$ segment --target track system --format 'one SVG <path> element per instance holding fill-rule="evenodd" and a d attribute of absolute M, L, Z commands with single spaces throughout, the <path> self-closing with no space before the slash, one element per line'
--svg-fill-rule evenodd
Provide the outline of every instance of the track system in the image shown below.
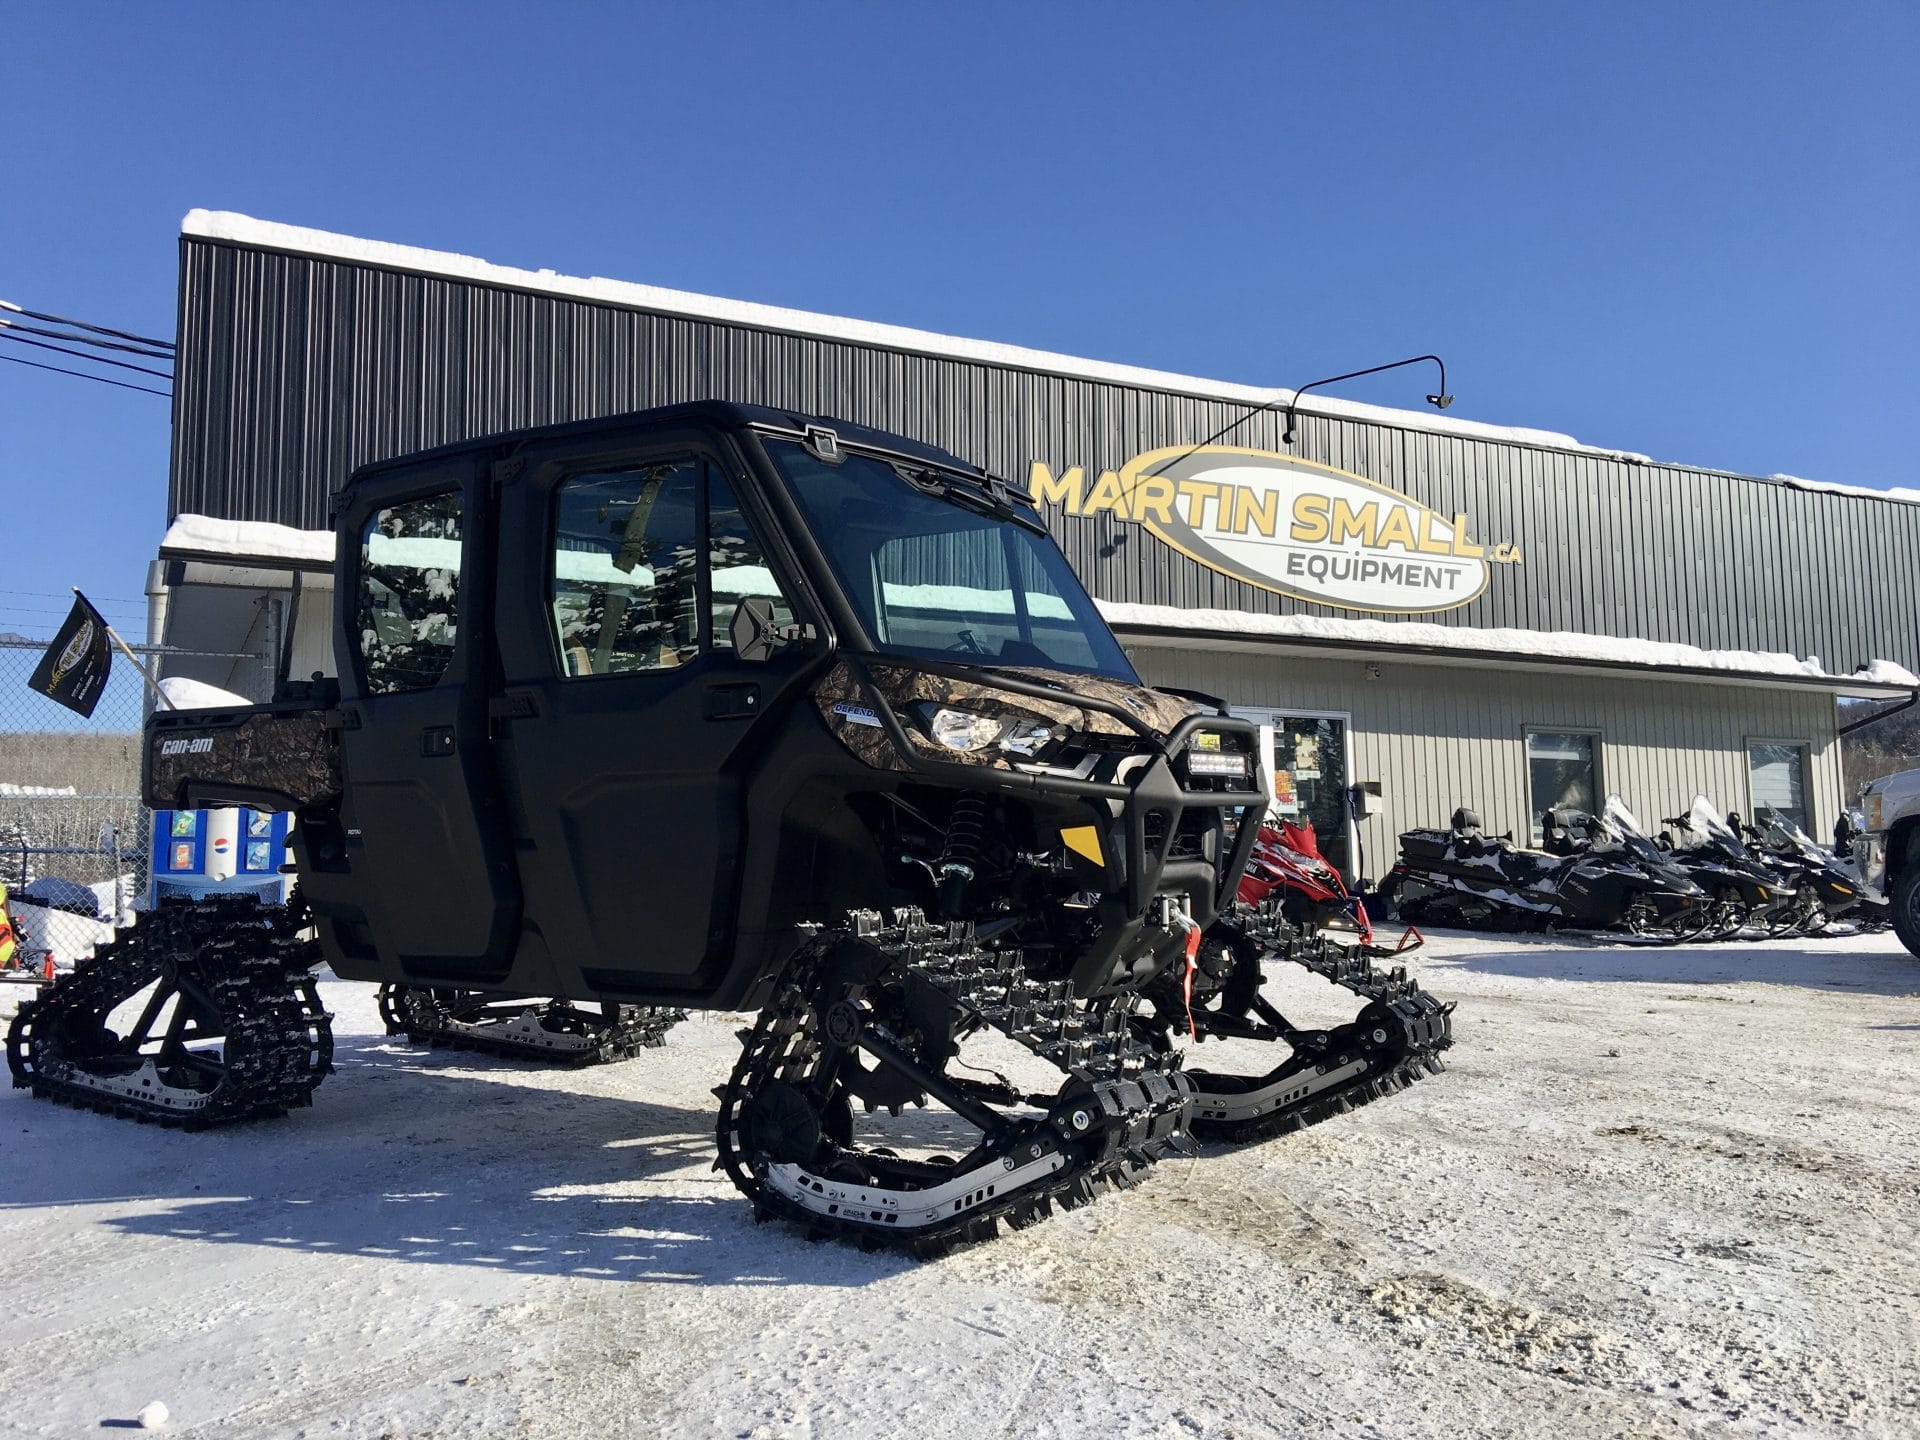
<path fill-rule="evenodd" d="M 1215 926 L 1190 965 L 1206 978 L 1197 1002 L 1188 975 L 1164 974 L 1146 993 L 1153 1010 L 1136 1018 L 1135 1028 L 1158 1049 L 1170 1049 L 1176 1031 L 1199 1041 L 1211 1038 L 1274 1042 L 1288 1047 L 1287 1059 L 1264 1072 L 1235 1075 L 1189 1067 L 1184 1073 L 1193 1090 L 1192 1133 L 1201 1138 L 1244 1144 L 1295 1131 L 1395 1092 L 1443 1068 L 1439 1053 L 1450 1046 L 1452 1002 L 1440 1002 L 1397 966 L 1383 972 L 1373 962 L 1389 953 L 1377 947 L 1346 944 L 1288 921 L 1276 900 L 1241 906 Z M 1262 993 L 1267 963 L 1292 963 L 1362 998 L 1367 1003 L 1353 1022 L 1323 1031 L 1295 1027 Z"/>
<path fill-rule="evenodd" d="M 35 1095 L 139 1120 L 196 1129 L 244 1119 L 273 1116 L 310 1103 L 312 1092 L 331 1068 L 332 1030 L 309 971 L 319 960 L 317 944 L 304 936 L 304 915 L 294 908 L 261 904 L 246 896 L 163 902 L 19 1009 L 7 1034 L 7 1058 L 15 1086 L 31 1088 Z"/>
<path fill-rule="evenodd" d="M 818 932 L 783 968 L 755 1026 L 742 1031 L 743 1053 L 719 1095 L 718 1162 L 764 1218 L 781 1218 L 803 1226 L 812 1238 L 834 1237 L 937 1256 L 955 1243 L 993 1237 L 1002 1219 L 1016 1228 L 1090 1199 L 1109 1185 L 1124 1187 L 1183 1134 L 1189 1102 L 1188 1084 L 1169 1057 L 1155 1056 L 1132 1038 L 1123 1006 L 1085 1007 L 1066 986 L 1029 979 L 1016 949 L 994 950 L 967 924 L 932 924 L 908 909 L 891 924 L 874 912 L 858 912 L 842 927 Z M 854 1140 L 853 1105 L 893 1112 L 930 1095 L 979 1132 L 966 1154 L 913 1158 Z M 944 1073 L 957 1038 L 986 1027 L 997 1031 L 1066 1072 L 1056 1094 L 1022 1093 L 1003 1080 L 962 1079 Z"/>
<path fill-rule="evenodd" d="M 491 992 L 388 984 L 379 989 L 379 1008 L 388 1035 L 405 1035 L 413 1042 L 572 1066 L 621 1061 L 664 1044 L 668 1031 L 686 1016 L 684 1011 L 608 1003 L 593 1009 L 578 1008 L 562 998 L 543 1003 L 525 998 L 503 998 Z"/>

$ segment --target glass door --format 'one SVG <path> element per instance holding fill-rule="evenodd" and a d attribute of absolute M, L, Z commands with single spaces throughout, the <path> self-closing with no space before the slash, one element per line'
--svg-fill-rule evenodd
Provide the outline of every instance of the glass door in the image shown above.
<path fill-rule="evenodd" d="M 1349 721 L 1346 715 L 1244 710 L 1236 707 L 1234 713 L 1261 723 L 1273 737 L 1268 761 L 1273 787 L 1268 816 L 1311 826 L 1322 854 L 1346 876 L 1354 875 L 1352 826 L 1347 801 L 1350 772 Z"/>

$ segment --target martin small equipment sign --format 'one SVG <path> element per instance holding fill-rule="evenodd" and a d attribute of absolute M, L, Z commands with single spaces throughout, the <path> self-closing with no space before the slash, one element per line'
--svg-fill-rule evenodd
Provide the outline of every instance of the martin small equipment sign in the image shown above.
<path fill-rule="evenodd" d="M 1139 455 L 1118 472 L 1105 471 L 1089 487 L 1083 466 L 1056 475 L 1041 461 L 1032 465 L 1029 487 L 1037 503 L 1060 505 L 1069 516 L 1106 514 L 1142 525 L 1163 542 L 1202 565 L 1268 591 L 1327 606 L 1390 613 L 1426 613 L 1464 606 L 1487 589 L 1495 565 L 1520 563 L 1518 546 L 1476 542 L 1466 514 L 1442 515 L 1402 494 L 1360 476 L 1279 453 L 1224 446 L 1172 447 Z"/>

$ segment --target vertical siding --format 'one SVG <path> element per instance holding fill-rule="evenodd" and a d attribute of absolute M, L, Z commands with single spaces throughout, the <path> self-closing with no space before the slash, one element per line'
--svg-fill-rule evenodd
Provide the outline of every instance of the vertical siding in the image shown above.
<path fill-rule="evenodd" d="M 1745 750 L 1747 739 L 1798 740 L 1809 747 L 1809 795 L 1817 839 L 1830 835 L 1841 798 L 1834 701 L 1820 691 L 1503 669 L 1496 675 L 1468 667 L 1379 661 L 1380 679 L 1367 679 L 1365 661 L 1166 646 L 1142 641 L 1127 645 L 1148 683 L 1175 685 L 1219 695 L 1237 706 L 1351 713 L 1353 778 L 1383 783 L 1383 808 L 1361 833 L 1375 868 L 1403 829 L 1443 824 L 1460 804 L 1479 810 L 1489 830 L 1528 834 L 1530 816 L 1523 734 L 1529 727 L 1600 731 L 1602 785 L 1622 798 L 1649 829 L 1705 792 L 1722 810 L 1751 811 Z"/>
<path fill-rule="evenodd" d="M 1245 413 L 1240 403 L 824 339 L 192 238 L 183 241 L 170 510 L 320 527 L 328 495 L 360 463 L 479 434 L 717 395 L 843 417 L 926 439 L 1019 480 L 1036 460 L 1097 475 L 1147 450 L 1208 435 Z M 1308 414 L 1300 418 L 1298 454 L 1381 481 L 1443 514 L 1468 513 L 1478 540 L 1519 542 L 1525 563 L 1499 567 L 1487 592 L 1463 607 L 1420 618 L 1437 624 L 1582 632 L 1816 656 L 1839 672 L 1879 656 L 1919 669 L 1920 592 L 1855 584 L 1860 555 L 1897 574 L 1920 570 L 1920 506 L 1797 490 L 1740 477 Z M 1054 518 L 1056 532 L 1079 573 L 1100 597 L 1190 608 L 1356 615 L 1279 596 L 1182 560 L 1140 528 L 1108 516 Z M 1236 443 L 1283 450 L 1279 415 L 1251 416 L 1230 437 Z"/>

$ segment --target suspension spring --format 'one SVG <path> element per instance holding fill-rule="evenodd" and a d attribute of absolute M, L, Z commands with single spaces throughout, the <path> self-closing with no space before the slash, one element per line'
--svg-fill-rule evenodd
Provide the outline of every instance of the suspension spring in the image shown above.
<path fill-rule="evenodd" d="M 975 793 L 963 793 L 954 800 L 940 858 L 934 867 L 941 911 L 951 918 L 961 913 L 967 887 L 976 875 L 976 865 L 984 840 L 988 819 L 988 804 L 985 797 Z"/>

